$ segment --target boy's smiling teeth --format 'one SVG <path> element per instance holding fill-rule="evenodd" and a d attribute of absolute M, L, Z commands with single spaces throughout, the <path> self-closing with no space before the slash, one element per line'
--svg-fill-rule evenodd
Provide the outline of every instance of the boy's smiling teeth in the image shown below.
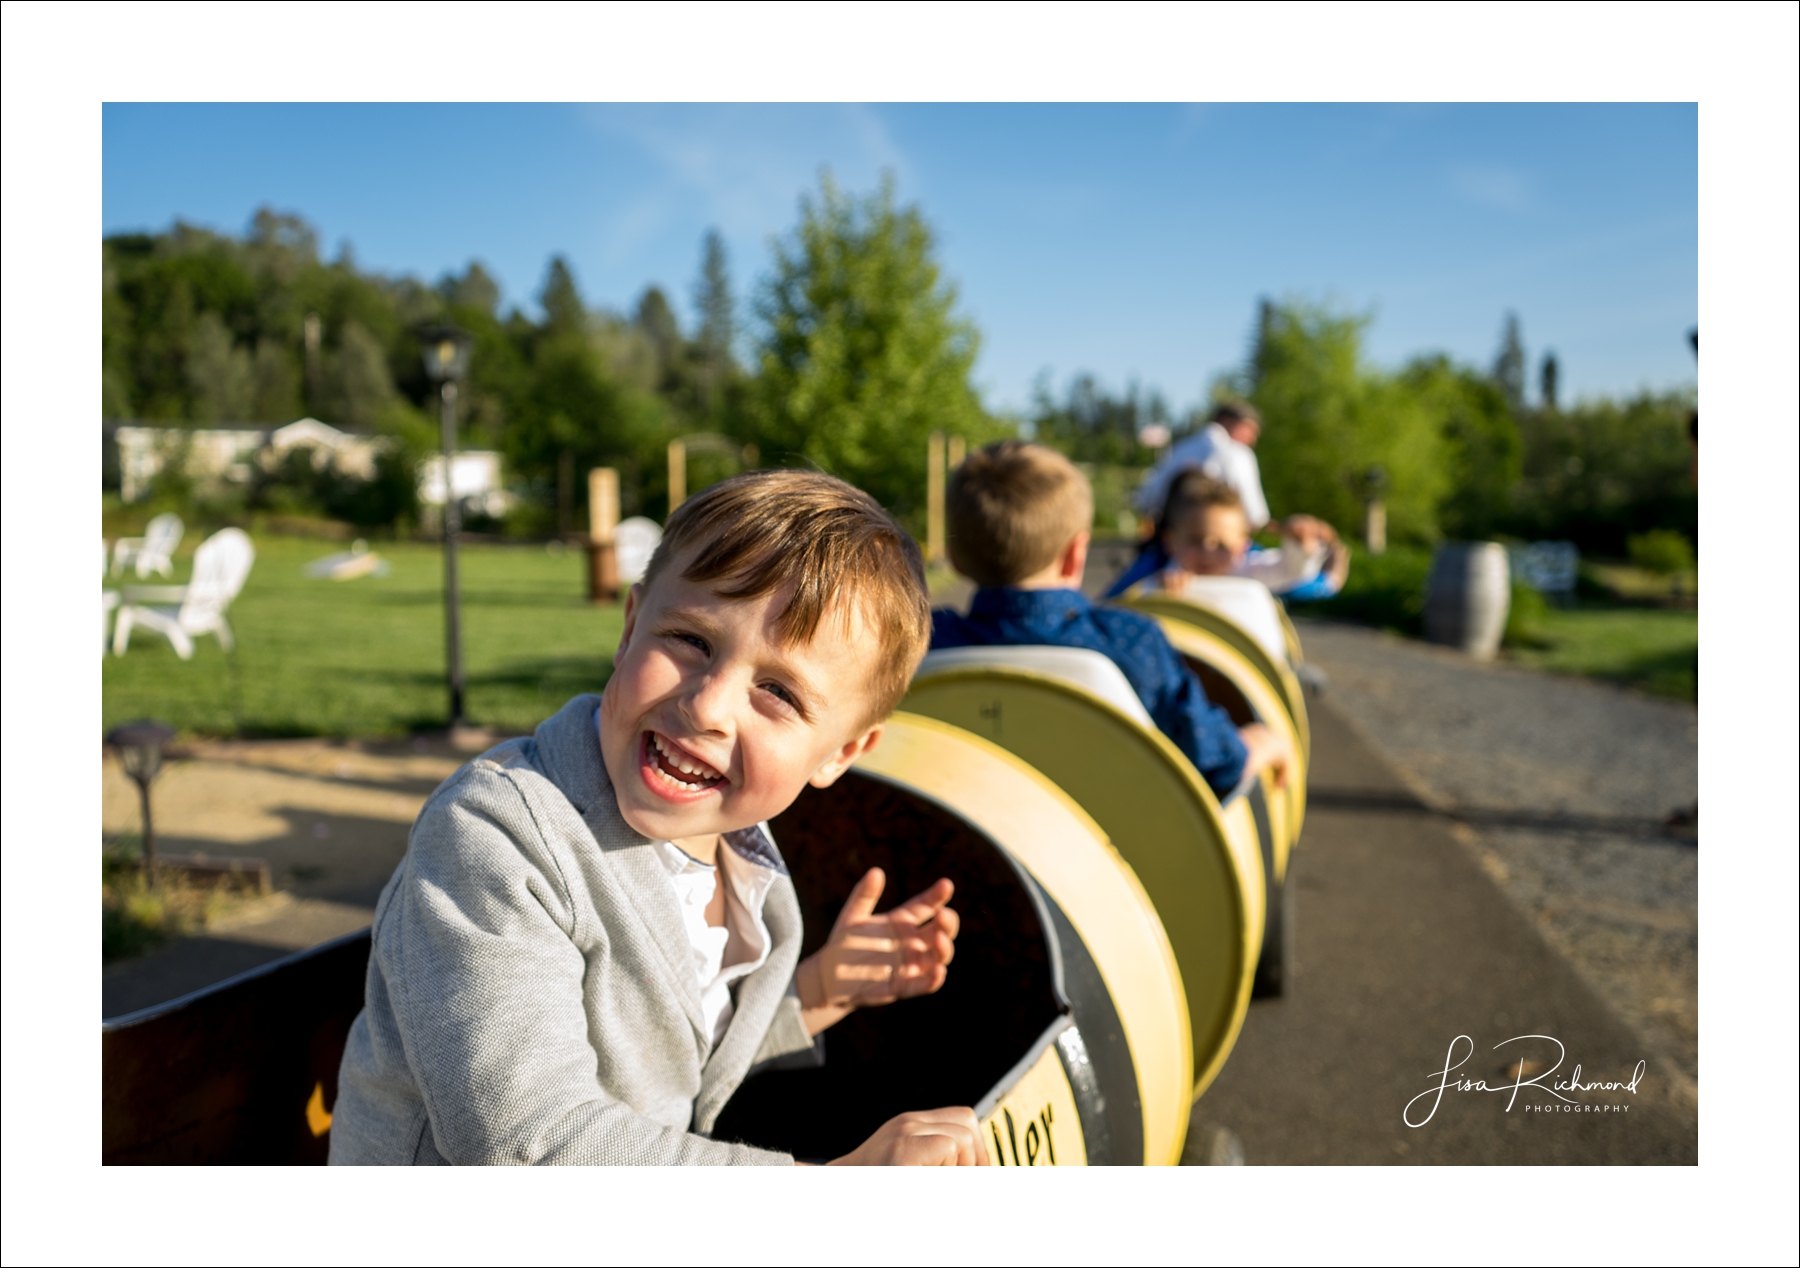
<path fill-rule="evenodd" d="M 658 734 L 650 731 L 649 740 L 653 756 L 652 767 L 661 778 L 687 791 L 698 791 L 720 782 L 724 777 L 709 766 L 690 757 L 672 745 L 665 744 Z"/>

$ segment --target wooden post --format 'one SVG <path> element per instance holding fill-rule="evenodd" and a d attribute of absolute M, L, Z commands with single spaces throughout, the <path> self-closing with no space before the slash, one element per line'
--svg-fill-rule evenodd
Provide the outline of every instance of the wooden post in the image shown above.
<path fill-rule="evenodd" d="M 945 557 L 945 477 L 944 473 L 945 451 L 945 438 L 943 433 L 935 431 L 929 434 L 927 464 L 927 531 L 926 562 L 930 564 L 942 563 Z"/>
<path fill-rule="evenodd" d="M 1372 498 L 1366 505 L 1364 540 L 1368 552 L 1372 555 L 1382 555 L 1386 550 L 1386 520 L 1384 499 Z"/>
<path fill-rule="evenodd" d="M 953 473 L 963 462 L 966 456 L 966 438 L 960 435 L 951 435 L 948 439 L 948 455 L 947 460 L 949 472 Z"/>
<path fill-rule="evenodd" d="M 616 602 L 619 592 L 616 546 L 616 532 L 619 516 L 619 487 L 617 469 L 597 468 L 589 471 L 589 539 L 587 547 L 589 560 L 589 599 L 591 603 Z"/>
<path fill-rule="evenodd" d="M 668 498 L 670 515 L 686 498 L 686 445 L 684 440 L 677 439 L 670 442 L 668 448 Z"/>

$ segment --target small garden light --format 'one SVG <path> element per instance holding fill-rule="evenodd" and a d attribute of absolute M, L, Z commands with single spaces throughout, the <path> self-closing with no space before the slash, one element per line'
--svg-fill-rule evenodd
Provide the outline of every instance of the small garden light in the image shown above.
<path fill-rule="evenodd" d="M 139 786 L 145 868 L 147 888 L 155 889 L 157 884 L 154 836 L 149 786 L 162 769 L 164 746 L 176 735 L 172 728 L 153 720 L 141 720 L 117 727 L 107 734 L 104 741 L 115 750 L 125 773 Z"/>
<path fill-rule="evenodd" d="M 1383 465 L 1375 464 L 1368 468 L 1362 482 L 1365 506 L 1364 539 L 1365 545 L 1371 555 L 1379 555 L 1385 552 L 1386 534 L 1385 495 L 1389 485 L 1388 476 Z"/>
<path fill-rule="evenodd" d="M 466 331 L 448 324 L 426 328 L 420 334 L 424 367 L 429 378 L 440 385 L 441 407 L 441 439 L 444 469 L 444 513 L 446 648 L 449 697 L 449 730 L 453 734 L 463 725 L 464 685 L 460 639 L 460 621 L 457 552 L 460 534 L 460 511 L 454 487 L 454 462 L 456 450 L 456 404 L 459 381 L 467 376 L 474 338 Z"/>

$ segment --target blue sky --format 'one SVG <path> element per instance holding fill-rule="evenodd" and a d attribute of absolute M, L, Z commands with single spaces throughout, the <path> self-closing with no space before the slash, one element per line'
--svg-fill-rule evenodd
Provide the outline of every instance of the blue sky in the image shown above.
<path fill-rule="evenodd" d="M 434 278 L 478 258 L 501 282 L 506 300 L 530 307 L 551 254 L 567 254 L 589 303 L 624 310 L 648 283 L 662 284 L 684 313 L 705 229 L 723 232 L 741 299 L 769 266 L 769 238 L 789 230 L 822 165 L 850 190 L 871 190 L 888 169 L 938 233 L 941 259 L 984 339 L 976 376 L 993 408 L 1023 408 L 1041 371 L 1058 386 L 1085 369 L 1116 389 L 1135 379 L 1184 407 L 1201 399 L 1212 376 L 1241 362 L 1258 296 L 1297 297 L 1375 313 L 1367 349 L 1384 365 L 1430 349 L 1486 366 L 1508 309 L 1519 313 L 1533 366 L 1546 348 L 1559 355 L 1565 395 L 1616 394 L 1691 382 L 1695 367 L 1684 336 L 1698 317 L 1698 112 L 1688 105 L 119 105 L 103 109 L 103 230 L 163 229 L 176 218 L 238 233 L 262 204 L 307 216 L 330 253 L 347 241 L 361 266 Z"/>

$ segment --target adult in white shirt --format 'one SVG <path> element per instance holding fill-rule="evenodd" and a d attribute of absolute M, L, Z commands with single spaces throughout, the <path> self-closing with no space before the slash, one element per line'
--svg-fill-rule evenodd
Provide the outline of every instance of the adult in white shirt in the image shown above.
<path fill-rule="evenodd" d="M 1195 468 L 1235 489 L 1253 533 L 1268 525 L 1270 518 L 1254 447 L 1260 435 L 1260 418 L 1256 410 L 1247 404 L 1226 403 L 1215 409 L 1206 427 L 1176 443 L 1146 476 L 1134 499 L 1136 509 L 1145 517 L 1160 518 L 1173 480 L 1184 471 Z"/>

